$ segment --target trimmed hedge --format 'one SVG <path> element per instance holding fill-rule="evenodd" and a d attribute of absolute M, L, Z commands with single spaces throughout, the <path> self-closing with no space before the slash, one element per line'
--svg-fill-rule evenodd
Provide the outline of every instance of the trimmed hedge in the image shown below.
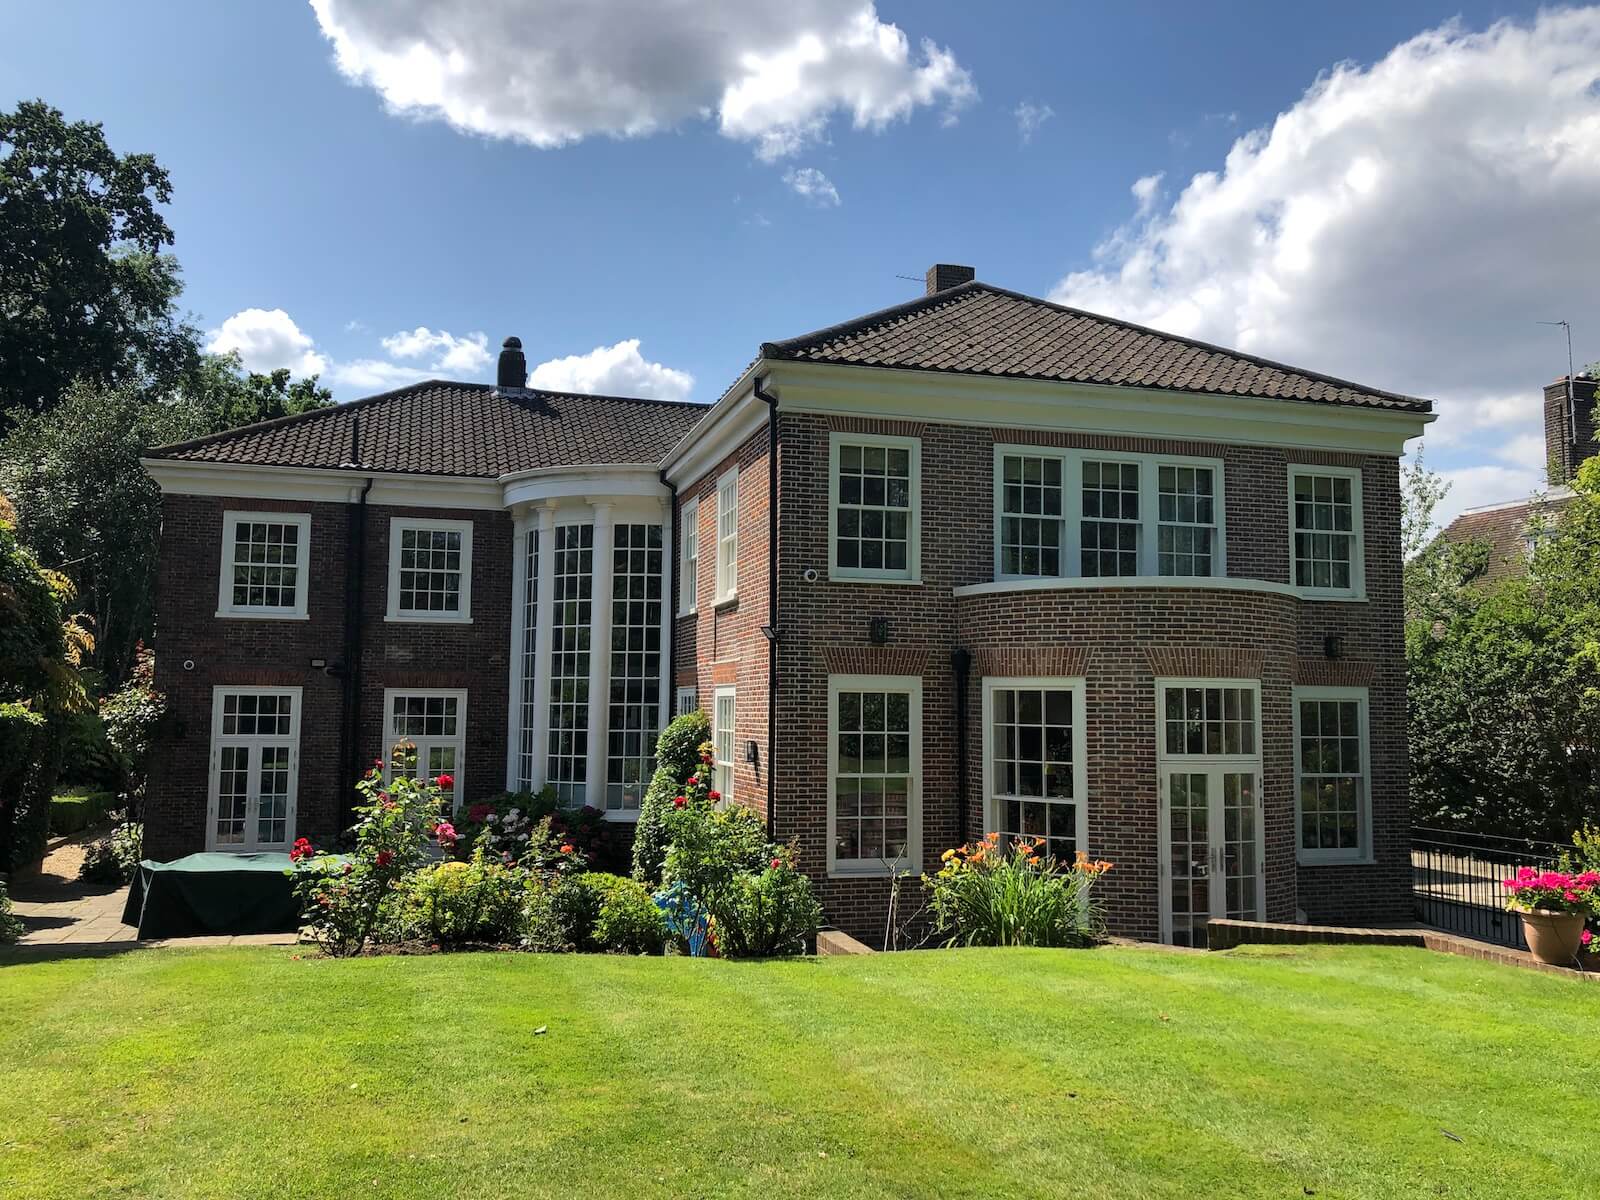
<path fill-rule="evenodd" d="M 699 748 L 711 737 L 709 720 L 702 710 L 676 717 L 659 736 L 657 748 L 657 767 L 642 802 L 633 845 L 633 877 L 652 886 L 660 882 L 663 864 L 669 840 L 665 822 L 674 798 L 680 794 L 685 781 L 700 767 Z"/>
<path fill-rule="evenodd" d="M 55 795 L 51 798 L 49 820 L 50 832 L 55 835 L 67 835 L 79 832 L 100 823 L 113 808 L 116 798 L 112 793 L 105 791 L 85 791 Z"/>

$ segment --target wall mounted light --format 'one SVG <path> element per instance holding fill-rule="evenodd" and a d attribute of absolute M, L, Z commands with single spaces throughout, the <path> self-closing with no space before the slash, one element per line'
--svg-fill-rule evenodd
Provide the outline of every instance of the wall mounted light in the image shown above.
<path fill-rule="evenodd" d="M 753 766 L 758 764 L 759 760 L 759 751 L 757 742 L 753 739 L 747 741 L 745 752 L 745 761 Z"/>
<path fill-rule="evenodd" d="M 1325 634 L 1324 645 L 1325 657 L 1329 659 L 1338 659 L 1343 657 L 1344 649 L 1344 635 L 1336 633 Z"/>
<path fill-rule="evenodd" d="M 889 622 L 887 617 L 878 616 L 869 619 L 868 638 L 870 645 L 881 646 L 887 644 L 889 640 Z"/>

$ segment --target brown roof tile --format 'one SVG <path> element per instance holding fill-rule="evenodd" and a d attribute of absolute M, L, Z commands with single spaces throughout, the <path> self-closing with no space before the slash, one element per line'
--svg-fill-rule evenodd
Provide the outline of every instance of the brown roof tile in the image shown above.
<path fill-rule="evenodd" d="M 1524 573 L 1528 562 L 1527 539 L 1530 523 L 1537 512 L 1542 512 L 1546 520 L 1559 519 L 1562 510 L 1571 500 L 1570 492 L 1558 491 L 1546 497 L 1489 506 L 1466 511 L 1456 517 L 1439 535 L 1444 540 L 1457 543 L 1485 542 L 1490 550 L 1480 579 L 1491 580 Z"/>
<path fill-rule="evenodd" d="M 1372 388 L 1045 301 L 974 281 L 841 324 L 762 347 L 768 358 L 1107 384 L 1351 405 L 1421 413 L 1431 411 L 1431 401 Z"/>
<path fill-rule="evenodd" d="M 500 391 L 491 385 L 429 381 L 346 404 L 266 422 L 150 451 L 150 457 L 184 461 L 320 468 L 358 467 L 375 471 L 489 477 L 543 467 L 657 462 L 708 411 L 704 405 L 539 391 Z"/>

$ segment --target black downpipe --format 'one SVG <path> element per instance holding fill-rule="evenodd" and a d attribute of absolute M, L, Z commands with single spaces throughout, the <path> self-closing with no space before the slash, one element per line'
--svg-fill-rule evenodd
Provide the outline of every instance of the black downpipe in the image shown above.
<path fill-rule="evenodd" d="M 968 695 L 969 677 L 972 655 L 964 646 L 952 650 L 951 661 L 955 677 L 955 707 L 957 762 L 956 795 L 957 803 L 957 845 L 965 845 L 969 840 L 969 821 L 967 797 L 968 755 Z"/>
<path fill-rule="evenodd" d="M 348 507 L 345 588 L 346 605 L 343 656 L 343 710 L 342 733 L 345 786 L 341 808 L 341 824 L 347 824 L 352 814 L 354 787 L 363 773 L 360 752 L 360 698 L 363 644 L 363 613 L 368 495 L 375 481 L 369 475 L 356 498 Z M 359 464 L 359 416 L 357 412 L 352 431 L 352 466 Z"/>
<path fill-rule="evenodd" d="M 767 630 L 768 649 L 767 788 L 767 838 L 776 841 L 776 822 L 774 785 L 776 761 L 775 747 L 778 683 L 778 660 L 779 600 L 778 574 L 779 556 L 778 531 L 779 486 L 778 461 L 781 442 L 779 426 L 778 398 L 764 389 L 765 376 L 754 379 L 753 394 L 769 406 L 769 447 L 768 613 Z"/>

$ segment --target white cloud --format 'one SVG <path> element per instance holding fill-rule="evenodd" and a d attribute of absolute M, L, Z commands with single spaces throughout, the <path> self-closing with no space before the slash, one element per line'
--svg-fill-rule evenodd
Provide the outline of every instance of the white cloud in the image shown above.
<path fill-rule="evenodd" d="M 1020 138 L 1023 144 L 1030 143 L 1034 135 L 1045 122 L 1054 117 L 1054 110 L 1047 104 L 1037 105 L 1027 100 L 1018 105 L 1013 114 L 1017 124 Z"/>
<path fill-rule="evenodd" d="M 1444 528 L 1466 508 L 1526 497 L 1545 485 L 1544 469 L 1533 470 L 1489 464 L 1439 471 L 1440 475 L 1451 484 L 1449 490 L 1434 511 L 1436 527 Z"/>
<path fill-rule="evenodd" d="M 248 308 L 228 317 L 218 329 L 211 331 L 207 351 L 220 354 L 236 352 L 245 370 L 261 373 L 287 367 L 296 377 L 320 373 L 326 368 L 326 359 L 314 349 L 314 340 L 302 331 L 283 309 Z"/>
<path fill-rule="evenodd" d="M 1505 498 L 1535 479 L 1533 451 L 1542 433 L 1541 387 L 1566 369 L 1564 344 L 1537 319 L 1579 318 L 1600 305 L 1600 8 L 1543 11 L 1530 23 L 1501 22 L 1476 33 L 1450 23 L 1406 41 L 1369 68 L 1343 63 L 1325 74 L 1270 126 L 1237 139 L 1219 170 L 1194 175 L 1169 205 L 1156 200 L 1156 184 L 1139 181 L 1133 218 L 1098 247 L 1093 267 L 1067 275 L 1051 294 L 1061 301 L 1393 389 L 1438 398 L 1441 416 L 1427 439 L 1460 463 L 1451 500 L 1457 508 Z"/>
<path fill-rule="evenodd" d="M 703 0 L 696 4 L 655 0 L 399 0 L 312 0 L 312 7 L 343 75 L 377 89 L 392 111 L 443 120 L 462 130 L 550 149 L 600 134 L 621 137 L 647 136 L 691 120 L 714 121 L 723 135 L 753 144 L 759 156 L 770 161 L 793 154 L 823 137 L 830 119 L 846 114 L 855 129 L 879 130 L 923 107 L 940 107 L 947 122 L 978 95 L 970 76 L 949 50 L 923 38 L 916 52 L 900 27 L 881 21 L 871 0 Z"/>
<path fill-rule="evenodd" d="M 800 195 L 819 207 L 832 207 L 840 205 L 841 199 L 835 186 L 824 173 L 814 167 L 787 170 L 783 177 L 784 182 Z"/>
<path fill-rule="evenodd" d="M 476 332 L 457 337 L 445 331 L 434 332 L 424 325 L 413 330 L 398 332 L 382 339 L 381 343 L 393 358 L 412 359 L 432 355 L 433 370 L 462 375 L 474 374 L 487 366 L 491 359 L 486 333 Z"/>
<path fill-rule="evenodd" d="M 633 396 L 678 401 L 687 400 L 694 381 L 692 375 L 643 358 L 639 352 L 640 340 L 635 338 L 599 347 L 584 355 L 576 355 L 540 362 L 530 373 L 529 386 L 533 388 L 605 395 Z"/>
<path fill-rule="evenodd" d="M 359 358 L 332 363 L 325 379 L 331 387 L 354 389 L 364 394 L 391 390 L 434 377 L 436 372 L 387 360 L 372 358 Z"/>

